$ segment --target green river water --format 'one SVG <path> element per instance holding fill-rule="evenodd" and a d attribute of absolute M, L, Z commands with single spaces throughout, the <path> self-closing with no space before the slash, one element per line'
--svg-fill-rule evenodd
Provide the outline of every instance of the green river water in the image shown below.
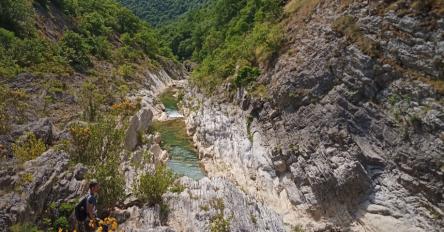
<path fill-rule="evenodd" d="M 200 165 L 197 152 L 193 145 L 192 139 L 186 134 L 186 126 L 183 118 L 177 116 L 180 115 L 177 104 L 178 100 L 174 95 L 174 89 L 169 89 L 160 96 L 160 100 L 165 107 L 165 112 L 173 119 L 165 121 L 153 121 L 153 129 L 161 134 L 161 146 L 168 151 L 170 155 L 170 159 L 168 163 L 169 167 L 177 174 L 181 176 L 187 176 L 196 180 L 203 178 L 205 174 Z"/>

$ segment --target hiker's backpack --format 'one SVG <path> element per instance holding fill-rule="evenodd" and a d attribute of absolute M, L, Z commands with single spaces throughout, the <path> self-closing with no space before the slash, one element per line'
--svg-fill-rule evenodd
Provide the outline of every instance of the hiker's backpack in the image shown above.
<path fill-rule="evenodd" d="M 77 220 L 80 221 L 85 221 L 87 218 L 87 198 L 89 197 L 85 197 L 76 205 L 75 210 L 75 215 Z"/>

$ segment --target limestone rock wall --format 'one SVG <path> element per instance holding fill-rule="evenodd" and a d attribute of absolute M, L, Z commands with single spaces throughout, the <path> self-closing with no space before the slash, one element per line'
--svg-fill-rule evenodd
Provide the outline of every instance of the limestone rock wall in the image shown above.
<path fill-rule="evenodd" d="M 260 77 L 257 83 L 267 85 L 267 95 L 261 98 L 251 97 L 245 89 L 238 90 L 234 97 L 224 93 L 209 99 L 191 89 L 187 99 L 187 123 L 210 174 L 226 176 L 284 216 L 284 221 L 301 224 L 308 230 L 319 228 L 337 228 L 355 231 L 440 231 L 443 227 L 444 190 L 443 171 L 444 157 L 442 92 L 439 86 L 443 79 L 442 59 L 444 20 L 431 10 L 425 13 L 410 9 L 401 12 L 402 4 L 412 1 L 319 1 L 310 9 L 294 13 L 285 22 L 286 40 L 285 48 Z M 352 18 L 343 26 L 348 30 L 339 30 L 337 24 L 347 18 Z"/>

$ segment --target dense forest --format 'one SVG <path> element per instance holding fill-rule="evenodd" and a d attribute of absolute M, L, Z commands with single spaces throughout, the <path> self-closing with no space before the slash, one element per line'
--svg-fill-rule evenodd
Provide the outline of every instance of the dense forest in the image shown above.
<path fill-rule="evenodd" d="M 217 0 L 203 8 L 193 11 L 176 21 L 161 28 L 161 34 L 179 60 L 191 60 L 199 64 L 192 76 L 195 84 L 208 91 L 228 79 L 236 86 L 247 86 L 255 89 L 251 91 L 260 94 L 264 86 L 252 86 L 251 82 L 260 74 L 260 70 L 266 67 L 273 56 L 280 48 L 282 41 L 282 33 L 277 23 L 283 15 L 283 6 L 284 2 L 272 0 Z"/>
<path fill-rule="evenodd" d="M 100 1 L 96 0 L 75 1 L 69 0 L 6 0 L 0 2 L 0 53 L 0 75 L 10 77 L 23 72 L 65 74 L 74 71 L 85 71 L 92 66 L 92 56 L 96 59 L 112 61 L 117 64 L 131 62 L 146 57 L 154 60 L 159 56 L 170 56 L 169 49 L 159 43 L 157 32 L 127 9 L 111 0 Z M 51 6 L 53 11 L 66 13 L 67 24 L 65 32 L 56 38 L 51 38 L 46 34 L 52 32 L 42 30 L 43 23 L 39 23 L 35 10 L 48 11 Z"/>
<path fill-rule="evenodd" d="M 182 15 L 190 10 L 193 10 L 209 1 L 207 0 L 119 0 L 121 3 L 133 11 L 135 14 L 144 19 L 154 26 L 162 25 L 173 20 Z"/>

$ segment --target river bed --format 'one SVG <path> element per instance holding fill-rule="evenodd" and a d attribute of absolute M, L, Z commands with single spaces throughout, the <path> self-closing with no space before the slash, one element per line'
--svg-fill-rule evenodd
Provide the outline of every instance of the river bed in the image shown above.
<path fill-rule="evenodd" d="M 179 100 L 175 89 L 171 88 L 160 95 L 159 99 L 165 107 L 165 111 L 167 115 L 167 120 L 159 121 L 154 121 L 152 125 L 154 130 L 160 133 L 162 142 L 161 143 L 162 148 L 168 151 L 170 155 L 170 159 L 168 165 L 175 173 L 181 176 L 187 176 L 196 180 L 198 180 L 204 177 L 205 173 L 200 164 L 197 151 L 194 147 L 192 139 L 186 132 L 186 126 L 182 114 L 180 113 L 177 105 Z"/>

